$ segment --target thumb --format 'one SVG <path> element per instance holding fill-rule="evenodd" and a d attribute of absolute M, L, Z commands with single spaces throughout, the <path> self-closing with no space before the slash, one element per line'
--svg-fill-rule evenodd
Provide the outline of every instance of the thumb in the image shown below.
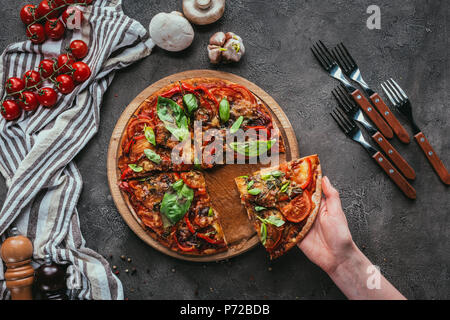
<path fill-rule="evenodd" d="M 328 178 L 328 177 L 325 176 L 322 180 L 322 186 L 323 192 L 326 198 L 327 211 L 332 214 L 334 214 L 339 211 L 342 211 L 341 201 L 339 196 L 339 192 L 332 186 Z"/>

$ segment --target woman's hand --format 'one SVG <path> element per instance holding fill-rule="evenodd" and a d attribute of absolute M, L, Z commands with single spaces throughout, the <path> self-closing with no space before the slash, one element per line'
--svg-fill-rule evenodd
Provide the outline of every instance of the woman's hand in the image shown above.
<path fill-rule="evenodd" d="M 338 191 L 332 185 L 327 177 L 323 177 L 322 184 L 323 196 L 317 218 L 313 226 L 305 238 L 299 243 L 299 247 L 309 259 L 321 268 L 328 273 L 332 272 L 351 255 L 352 251 L 356 248 L 349 230 L 346 218 L 341 206 L 341 203 Z"/>

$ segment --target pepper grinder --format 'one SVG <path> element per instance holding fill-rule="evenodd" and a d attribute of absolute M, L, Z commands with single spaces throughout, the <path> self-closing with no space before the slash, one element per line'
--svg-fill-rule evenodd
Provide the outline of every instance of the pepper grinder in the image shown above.
<path fill-rule="evenodd" d="M 34 270 L 31 264 L 31 259 L 33 252 L 33 246 L 31 241 L 26 237 L 22 235 L 19 235 L 17 227 L 13 227 L 11 230 L 11 236 L 4 241 L 1 247 L 1 256 L 6 265 L 7 269 L 5 273 L 6 286 L 10 291 L 12 300 L 32 300 L 32 286 L 34 279 Z"/>
<path fill-rule="evenodd" d="M 68 300 L 68 297 L 66 293 L 66 267 L 52 262 L 52 258 L 50 254 L 46 254 L 44 264 L 39 267 L 36 271 L 36 277 L 37 287 L 40 291 L 46 300 Z"/>

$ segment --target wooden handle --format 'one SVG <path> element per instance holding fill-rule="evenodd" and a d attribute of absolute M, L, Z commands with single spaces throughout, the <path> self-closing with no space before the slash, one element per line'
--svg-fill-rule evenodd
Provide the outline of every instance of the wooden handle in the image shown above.
<path fill-rule="evenodd" d="M 385 153 L 392 161 L 403 174 L 407 178 L 412 180 L 415 179 L 416 175 L 414 170 L 408 163 L 400 154 L 388 141 L 380 132 L 376 132 L 372 137 L 380 147 Z"/>
<path fill-rule="evenodd" d="M 361 91 L 357 89 L 352 94 L 352 96 L 355 101 L 362 109 L 372 121 L 383 135 L 389 139 L 393 137 L 393 131 L 377 111 L 373 108 L 371 104 L 367 99 L 361 92 Z"/>
<path fill-rule="evenodd" d="M 427 158 L 436 172 L 440 178 L 445 184 L 450 185 L 450 175 L 443 163 L 434 150 L 427 139 L 422 132 L 420 132 L 414 136 L 417 142 L 425 154 Z"/>
<path fill-rule="evenodd" d="M 403 192 L 408 198 L 412 199 L 416 199 L 416 191 L 391 163 L 387 159 L 382 153 L 378 151 L 375 155 L 371 156 L 390 178 Z"/>
<path fill-rule="evenodd" d="M 370 98 L 373 103 L 379 112 L 386 121 L 390 126 L 401 142 L 406 143 L 406 144 L 410 142 L 410 137 L 408 133 L 392 112 L 381 98 L 378 93 L 374 93 Z"/>

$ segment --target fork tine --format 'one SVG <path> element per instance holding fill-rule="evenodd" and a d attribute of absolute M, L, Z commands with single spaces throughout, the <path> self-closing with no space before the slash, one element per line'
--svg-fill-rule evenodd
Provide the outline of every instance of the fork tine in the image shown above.
<path fill-rule="evenodd" d="M 344 53 L 345 50 L 345 56 L 346 56 L 348 63 L 349 61 L 350 68 L 352 68 L 356 66 L 356 62 L 355 61 L 343 43 L 342 42 L 337 46 L 341 48 Z"/>
<path fill-rule="evenodd" d="M 346 89 L 341 86 L 339 86 L 338 89 L 340 91 L 341 95 L 341 97 L 343 97 L 347 103 L 347 105 L 350 109 L 354 111 L 355 110 L 358 108 L 353 99 L 351 98 L 346 90 Z"/>
<path fill-rule="evenodd" d="M 338 56 L 337 59 L 339 59 L 339 63 L 345 68 L 345 72 L 347 73 L 351 72 L 354 66 L 348 58 L 346 53 L 344 51 L 338 43 L 337 47 L 335 47 L 336 56 Z"/>
<path fill-rule="evenodd" d="M 340 91 L 339 87 L 338 87 L 331 91 L 333 95 L 337 101 L 339 106 L 340 106 L 346 111 L 344 112 L 348 112 L 352 111 L 352 107 L 348 105 L 348 104 Z"/>
<path fill-rule="evenodd" d="M 325 60 L 324 61 L 320 54 L 314 46 L 314 44 L 312 48 L 311 46 L 311 50 L 313 54 L 317 60 L 325 70 L 329 70 L 330 66 Z"/>
<path fill-rule="evenodd" d="M 320 39 L 319 41 L 317 42 L 321 45 L 319 46 L 324 53 L 326 55 L 330 62 L 331 64 L 334 60 L 334 59 L 327 47 Z"/>
<path fill-rule="evenodd" d="M 349 131 L 353 129 L 356 126 L 353 120 L 349 119 L 345 113 L 344 113 L 342 109 L 338 108 L 334 108 L 335 113 L 337 114 L 346 125 Z"/>
<path fill-rule="evenodd" d="M 344 126 L 333 112 L 330 112 L 330 114 L 334 120 L 338 125 L 341 130 L 346 134 L 348 134 L 348 131 Z"/>
<path fill-rule="evenodd" d="M 398 106 L 399 106 L 401 102 L 397 98 L 396 94 L 391 90 L 390 83 L 386 81 L 387 82 L 382 83 L 382 86 L 383 90 L 386 94 L 393 105 Z"/>
<path fill-rule="evenodd" d="M 341 52 L 337 49 L 339 48 L 334 48 L 333 50 L 332 48 L 332 53 L 335 59 L 341 67 L 343 69 L 344 73 L 348 73 L 349 69 L 347 62 L 345 60 L 341 54 Z"/>
<path fill-rule="evenodd" d="M 400 94 L 404 99 L 408 99 L 408 96 L 406 94 L 398 84 L 391 78 L 392 79 L 390 79 L 394 86 L 398 91 Z"/>

